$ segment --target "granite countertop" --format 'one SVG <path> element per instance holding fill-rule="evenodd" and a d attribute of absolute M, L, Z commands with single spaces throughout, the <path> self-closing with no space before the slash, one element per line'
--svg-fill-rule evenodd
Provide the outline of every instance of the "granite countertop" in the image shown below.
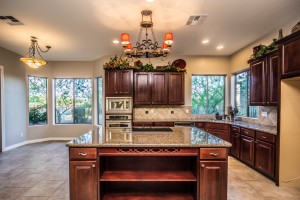
<path fill-rule="evenodd" d="M 171 131 L 167 132 L 149 131 L 132 131 L 132 129 L 116 129 L 118 128 L 103 129 L 100 127 L 95 130 L 87 133 L 72 140 L 65 145 L 71 147 L 188 147 L 231 147 L 231 144 L 204 131 L 197 128 L 187 127 L 171 127 Z"/>
<path fill-rule="evenodd" d="M 133 122 L 173 122 L 207 122 L 220 123 L 234 125 L 246 128 L 252 129 L 257 131 L 261 131 L 267 133 L 275 135 L 277 135 L 277 127 L 273 126 L 263 125 L 252 123 L 240 121 L 219 120 L 215 120 L 199 119 L 189 119 L 185 120 L 179 119 L 161 120 L 146 119 L 144 120 L 133 120 Z"/>

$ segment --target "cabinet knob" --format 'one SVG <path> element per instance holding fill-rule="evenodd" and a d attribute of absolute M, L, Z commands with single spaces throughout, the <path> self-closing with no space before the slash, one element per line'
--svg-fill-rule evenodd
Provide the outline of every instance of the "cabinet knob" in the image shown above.
<path fill-rule="evenodd" d="M 210 153 L 210 156 L 212 156 L 216 157 L 220 154 L 216 153 Z"/>
<path fill-rule="evenodd" d="M 203 164 L 200 165 L 202 166 L 200 167 L 205 168 L 205 165 Z"/>
<path fill-rule="evenodd" d="M 95 168 L 97 166 L 94 164 L 92 164 L 92 167 Z"/>
<path fill-rule="evenodd" d="M 86 156 L 88 154 L 86 153 L 79 152 L 79 155 L 82 156 Z"/>

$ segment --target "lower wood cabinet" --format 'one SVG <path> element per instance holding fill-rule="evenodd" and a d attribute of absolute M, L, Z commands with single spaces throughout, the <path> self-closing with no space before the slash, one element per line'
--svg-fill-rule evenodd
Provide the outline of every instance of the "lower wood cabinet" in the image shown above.
<path fill-rule="evenodd" d="M 205 123 L 205 131 L 206 131 L 211 134 L 216 136 L 228 142 L 230 142 L 230 126 L 228 124 L 216 123 Z"/>
<path fill-rule="evenodd" d="M 242 135 L 241 137 L 240 158 L 242 161 L 250 165 L 254 165 L 254 138 L 253 138 L 246 136 Z"/>
<path fill-rule="evenodd" d="M 237 158 L 241 157 L 240 156 L 240 143 L 241 137 L 240 133 L 232 132 L 231 135 L 231 143 L 232 145 L 231 150 L 231 154 Z"/>
<path fill-rule="evenodd" d="M 200 161 L 200 199 L 203 200 L 226 200 L 227 198 L 227 161 Z"/>
<path fill-rule="evenodd" d="M 274 177 L 274 169 L 275 151 L 275 145 L 273 144 L 269 144 L 269 143 L 258 140 L 256 140 L 255 143 L 255 151 L 256 155 L 255 164 L 256 169 L 267 175 L 271 177 Z"/>
<path fill-rule="evenodd" d="M 70 161 L 70 199 L 73 200 L 95 200 L 97 199 L 98 181 L 98 177 L 97 172 L 98 168 L 97 165 L 97 161 Z"/>

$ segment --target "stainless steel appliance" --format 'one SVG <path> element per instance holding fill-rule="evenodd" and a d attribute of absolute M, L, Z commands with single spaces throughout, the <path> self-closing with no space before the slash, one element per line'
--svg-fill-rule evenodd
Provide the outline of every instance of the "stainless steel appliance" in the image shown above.
<path fill-rule="evenodd" d="M 130 97 L 106 97 L 106 114 L 121 114 L 125 113 L 128 114 L 132 114 L 132 98 Z"/>
<path fill-rule="evenodd" d="M 128 114 L 129 115 L 116 114 L 114 115 L 106 115 L 106 128 L 132 128 L 132 115 Z"/>
<path fill-rule="evenodd" d="M 195 123 L 193 122 L 174 122 L 174 126 L 177 127 L 181 126 L 190 127 L 195 127 Z"/>

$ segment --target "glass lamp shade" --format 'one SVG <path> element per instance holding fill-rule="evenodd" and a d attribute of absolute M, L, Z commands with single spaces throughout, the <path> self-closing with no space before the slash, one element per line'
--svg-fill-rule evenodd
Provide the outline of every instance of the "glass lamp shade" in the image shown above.
<path fill-rule="evenodd" d="M 130 44 L 130 41 L 129 34 L 125 33 L 122 33 L 121 36 L 121 43 L 124 45 Z"/>
<path fill-rule="evenodd" d="M 173 38 L 174 40 L 173 35 L 172 33 L 166 33 L 165 36 L 165 41 L 164 41 L 167 45 L 171 45 L 173 42 Z"/>
<path fill-rule="evenodd" d="M 22 57 L 24 58 L 19 59 L 31 68 L 34 69 L 38 69 L 38 68 L 47 64 L 48 63 L 44 60 L 31 57 Z"/>
<path fill-rule="evenodd" d="M 132 45 L 131 44 L 127 44 L 124 50 L 126 52 L 130 52 L 132 48 Z"/>

